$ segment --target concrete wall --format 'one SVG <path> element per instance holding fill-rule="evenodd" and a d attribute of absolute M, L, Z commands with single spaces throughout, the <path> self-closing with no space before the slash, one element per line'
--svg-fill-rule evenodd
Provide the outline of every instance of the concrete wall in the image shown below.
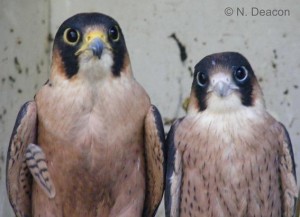
<path fill-rule="evenodd" d="M 37 89 L 41 86 L 48 76 L 49 60 L 49 46 L 48 37 L 50 28 L 49 15 L 49 2 L 44 0 L 40 1 L 30 0 L 25 1 L 19 0 L 9 1 L 11 0 L 0 0 L 0 79 L 0 216 L 6 217 L 13 216 L 11 208 L 7 198 L 5 183 L 5 163 L 8 143 L 15 120 L 20 107 L 24 102 L 32 99 Z"/>
<path fill-rule="evenodd" d="M 191 71 L 196 63 L 206 55 L 216 52 L 232 50 L 243 53 L 251 63 L 263 88 L 268 110 L 286 125 L 293 142 L 296 162 L 300 166 L 300 148 L 299 144 L 300 136 L 300 101 L 298 97 L 300 93 L 300 27 L 300 9 L 298 0 L 269 0 L 264 2 L 256 0 L 233 1 L 183 0 L 155 0 L 151 1 L 143 0 L 138 1 L 130 0 L 125 1 L 119 0 L 110 1 L 98 0 L 67 0 L 37 1 L 29 0 L 26 4 L 20 1 L 1 0 L 0 7 L 0 58 L 1 71 L 0 78 L 0 122 L 1 154 L 0 205 L 0 216 L 12 216 L 6 198 L 4 184 L 4 163 L 7 145 L 17 111 L 22 103 L 32 98 L 36 89 L 44 83 L 48 74 L 48 39 L 49 27 L 52 37 L 63 20 L 78 12 L 98 11 L 111 15 L 119 22 L 124 32 L 136 79 L 145 87 L 151 97 L 153 103 L 157 105 L 161 112 L 166 123 L 175 118 L 185 114 L 180 104 L 189 95 L 191 83 Z M 287 9 L 290 16 L 252 16 L 251 11 L 252 7 L 263 9 Z M 178 44 L 171 35 L 175 35 L 179 42 L 185 47 L 186 59 L 181 57 Z M 227 7 L 232 7 L 234 15 L 230 16 L 224 15 Z M 245 12 L 246 16 L 237 13 L 238 9 Z M 161 209 L 158 216 L 163 216 Z M 298 166 L 298 181 L 300 171 Z"/>

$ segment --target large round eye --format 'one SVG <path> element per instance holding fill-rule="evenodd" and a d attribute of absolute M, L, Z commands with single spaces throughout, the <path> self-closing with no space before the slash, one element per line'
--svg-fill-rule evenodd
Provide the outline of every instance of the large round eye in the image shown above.
<path fill-rule="evenodd" d="M 234 72 L 234 77 L 236 80 L 236 81 L 240 82 L 244 82 L 247 78 L 248 77 L 248 73 L 247 69 L 243 66 L 236 68 Z"/>
<path fill-rule="evenodd" d="M 74 29 L 70 28 L 69 28 L 65 30 L 64 35 L 64 41 L 69 44 L 74 45 L 79 41 L 80 37 L 80 35 L 78 31 Z"/>
<path fill-rule="evenodd" d="M 111 40 L 112 39 L 114 41 L 118 41 L 119 39 L 119 30 L 117 26 L 113 26 L 108 30 L 108 34 Z"/>
<path fill-rule="evenodd" d="M 197 81 L 198 85 L 202 86 L 202 87 L 206 85 L 208 82 L 208 77 L 206 73 L 204 72 L 198 72 L 197 75 Z"/>

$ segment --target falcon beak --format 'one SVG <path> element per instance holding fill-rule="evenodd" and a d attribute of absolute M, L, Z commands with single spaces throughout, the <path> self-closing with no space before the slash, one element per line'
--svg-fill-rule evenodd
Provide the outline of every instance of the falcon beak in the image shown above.
<path fill-rule="evenodd" d="M 95 38 L 89 43 L 88 48 L 89 49 L 93 52 L 93 55 L 98 57 L 100 60 L 103 50 L 104 46 L 102 40 L 99 38 Z"/>
<path fill-rule="evenodd" d="M 230 88 L 230 87 L 228 83 L 222 81 L 218 81 L 214 86 L 214 88 L 213 88 L 215 92 L 216 92 L 218 96 L 223 97 L 225 97 L 229 95 L 230 91 L 229 92 Z"/>
<path fill-rule="evenodd" d="M 84 52 L 87 51 L 91 51 L 93 56 L 97 57 L 100 59 L 103 52 L 104 48 L 108 47 L 108 48 L 110 47 L 108 41 L 107 43 L 107 38 L 105 34 L 101 31 L 92 31 L 88 33 L 84 39 L 84 41 L 82 45 L 79 50 L 75 53 L 75 55 L 79 55 Z"/>
<path fill-rule="evenodd" d="M 231 94 L 234 90 L 238 89 L 238 87 L 234 84 L 231 82 L 231 78 L 227 75 L 223 73 L 218 73 L 212 77 L 212 91 L 214 91 L 219 97 L 223 98 Z"/>

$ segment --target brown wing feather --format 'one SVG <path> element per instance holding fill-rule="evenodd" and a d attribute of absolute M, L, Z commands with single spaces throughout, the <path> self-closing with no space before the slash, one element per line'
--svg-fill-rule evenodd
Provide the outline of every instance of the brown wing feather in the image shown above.
<path fill-rule="evenodd" d="M 17 217 L 27 217 L 31 216 L 31 191 L 32 177 L 30 173 L 26 164 L 25 154 L 28 144 L 36 142 L 37 116 L 36 106 L 35 102 L 31 101 L 24 104 L 20 110 L 14 128 L 9 145 L 7 156 L 6 179 L 7 186 L 7 190 L 10 202 Z"/>
<path fill-rule="evenodd" d="M 294 158 L 291 141 L 290 140 L 289 135 L 287 131 L 283 125 L 281 123 L 282 129 L 282 136 L 284 136 L 280 138 L 281 143 L 280 164 L 280 168 L 281 180 L 283 200 L 282 202 L 283 208 L 283 216 L 290 217 L 295 215 L 296 200 L 298 196 L 298 189 L 296 181 L 295 165 Z"/>
<path fill-rule="evenodd" d="M 146 196 L 144 206 L 143 217 L 150 217 L 154 216 L 161 201 L 163 195 L 164 187 L 165 163 L 165 137 L 163 125 L 159 112 L 155 106 L 151 106 L 149 111 L 145 120 L 145 147 L 146 169 L 146 175 L 147 173 L 146 182 Z"/>
<path fill-rule="evenodd" d="M 167 161 L 166 178 L 165 197 L 164 195 L 165 203 L 165 217 L 179 217 L 179 203 L 181 196 L 182 170 L 182 156 L 181 152 L 177 148 L 175 142 L 175 135 L 182 132 L 176 130 L 183 118 L 182 118 L 175 121 L 172 126 L 167 136 L 166 144 L 168 149 L 167 154 Z"/>
<path fill-rule="evenodd" d="M 40 147 L 34 144 L 29 144 L 28 148 L 27 148 L 25 156 L 27 165 L 34 179 L 38 185 L 39 185 L 49 198 L 54 198 L 56 193 L 55 190 L 54 185 L 51 179 L 48 169 L 46 157 L 44 153 Z"/>

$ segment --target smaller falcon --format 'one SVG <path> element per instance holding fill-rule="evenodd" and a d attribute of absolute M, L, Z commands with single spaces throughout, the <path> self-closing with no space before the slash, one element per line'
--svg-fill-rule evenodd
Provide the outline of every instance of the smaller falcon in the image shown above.
<path fill-rule="evenodd" d="M 283 125 L 277 121 L 266 111 L 262 92 L 251 66 L 245 57 L 238 53 L 232 52 L 226 52 L 209 55 L 202 59 L 195 67 L 190 100 L 187 115 L 174 123 L 168 135 L 167 142 L 168 149 L 165 202 L 166 217 L 227 217 L 231 216 L 240 217 L 292 217 L 295 212 L 295 204 L 298 192 L 296 182 L 295 165 L 291 142 L 287 131 Z"/>

